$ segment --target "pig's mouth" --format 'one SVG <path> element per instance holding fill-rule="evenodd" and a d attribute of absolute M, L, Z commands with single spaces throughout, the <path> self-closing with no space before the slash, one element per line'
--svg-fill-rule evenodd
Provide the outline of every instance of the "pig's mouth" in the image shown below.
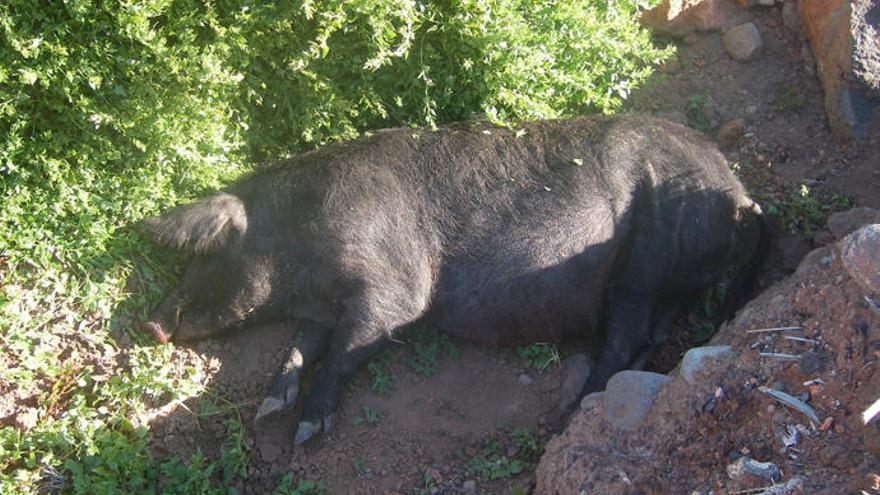
<path fill-rule="evenodd" d="M 170 341 L 170 336 L 164 332 L 159 324 L 155 322 L 147 322 L 143 324 L 142 328 L 145 332 L 149 332 L 159 343 L 165 344 Z"/>

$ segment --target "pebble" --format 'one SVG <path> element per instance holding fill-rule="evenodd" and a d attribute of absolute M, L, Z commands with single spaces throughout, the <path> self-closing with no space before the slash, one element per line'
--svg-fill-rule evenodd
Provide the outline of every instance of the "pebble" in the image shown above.
<path fill-rule="evenodd" d="M 637 429 L 646 417 L 656 397 L 664 385 L 671 380 L 668 376 L 656 373 L 630 370 L 626 370 L 613 375 L 606 386 L 604 419 L 614 426 L 622 430 L 631 431 Z"/>
<path fill-rule="evenodd" d="M 696 383 L 696 374 L 704 368 L 706 359 L 717 359 L 732 356 L 732 351 L 730 346 L 706 346 L 689 349 L 684 355 L 680 364 L 679 373 L 688 383 L 692 385 Z"/>
<path fill-rule="evenodd" d="M 758 55 L 763 44 L 759 30 L 753 23 L 747 23 L 735 27 L 727 31 L 723 36 L 722 40 L 725 49 L 732 58 L 740 62 L 748 62 L 755 59 Z"/>
<path fill-rule="evenodd" d="M 823 368 L 823 364 L 821 360 L 815 352 L 810 351 L 802 354 L 799 360 L 799 369 L 802 374 L 807 375 L 811 375 L 819 371 Z"/>
<path fill-rule="evenodd" d="M 474 480 L 468 480 L 463 483 L 462 488 L 464 492 L 469 494 L 476 493 L 476 481 Z"/>
<path fill-rule="evenodd" d="M 533 383 L 533 379 L 529 376 L 526 374 L 521 374 L 518 379 L 519 383 L 524 386 L 527 386 L 532 384 Z"/>
<path fill-rule="evenodd" d="M 598 406 L 599 401 L 605 396 L 603 391 L 590 393 L 583 397 L 580 403 L 580 409 L 585 411 L 593 409 Z"/>
<path fill-rule="evenodd" d="M 580 397 L 590 375 L 590 368 L 588 359 L 586 355 L 582 353 L 578 353 L 571 356 L 566 359 L 564 364 L 565 372 L 565 376 L 560 394 L 561 398 L 558 406 L 560 411 L 567 411 Z"/>
<path fill-rule="evenodd" d="M 727 466 L 726 470 L 728 475 L 731 479 L 736 481 L 744 478 L 746 474 L 750 474 L 774 482 L 781 479 L 781 473 L 779 469 L 775 464 L 768 462 L 762 462 L 756 461 L 747 456 L 743 456 Z"/>

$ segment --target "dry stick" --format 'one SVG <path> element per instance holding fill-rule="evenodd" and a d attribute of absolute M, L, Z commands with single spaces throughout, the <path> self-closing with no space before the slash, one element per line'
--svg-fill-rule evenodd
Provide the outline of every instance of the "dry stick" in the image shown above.
<path fill-rule="evenodd" d="M 745 333 L 749 334 L 756 333 L 777 332 L 788 331 L 802 331 L 802 327 L 798 326 L 791 326 L 787 327 L 782 327 L 768 328 L 748 330 Z"/>
<path fill-rule="evenodd" d="M 762 352 L 758 354 L 762 357 L 777 359 L 786 360 L 799 360 L 801 356 L 781 353 Z"/>
<path fill-rule="evenodd" d="M 800 412 L 806 416 L 817 425 L 821 423 L 814 409 L 802 401 L 786 393 L 776 390 L 771 389 L 765 386 L 760 386 L 758 390 L 772 397 L 786 405 Z M 876 404 L 878 408 L 878 412 L 880 412 L 880 399 Z"/>
<path fill-rule="evenodd" d="M 791 336 L 785 335 L 787 336 L 783 336 L 783 339 L 787 340 L 800 342 L 807 343 L 815 345 L 819 343 L 818 342 L 817 340 L 807 338 Z"/>

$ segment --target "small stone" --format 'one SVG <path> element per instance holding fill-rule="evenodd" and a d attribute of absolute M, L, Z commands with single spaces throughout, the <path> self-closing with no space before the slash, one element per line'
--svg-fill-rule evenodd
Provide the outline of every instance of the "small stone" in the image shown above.
<path fill-rule="evenodd" d="M 587 355 L 580 353 L 571 356 L 566 359 L 564 364 L 565 372 L 565 376 L 560 394 L 559 411 L 567 411 L 580 397 L 582 392 L 590 375 L 590 368 Z"/>
<path fill-rule="evenodd" d="M 841 256 L 843 264 L 850 276 L 861 286 L 868 291 L 876 295 L 880 295 L 880 223 L 865 226 L 844 238 L 841 247 Z"/>
<path fill-rule="evenodd" d="M 627 370 L 618 373 L 611 377 L 606 387 L 605 402 L 605 420 L 621 430 L 631 431 L 637 429 L 646 417 L 657 395 L 664 385 L 671 380 L 668 376 L 656 373 Z"/>
<path fill-rule="evenodd" d="M 593 409 L 597 407 L 599 402 L 604 396 L 604 391 L 590 393 L 583 397 L 580 403 L 580 409 L 585 411 Z"/>
<path fill-rule="evenodd" d="M 752 23 L 742 24 L 729 30 L 724 34 L 722 39 L 724 47 L 733 59 L 742 62 L 747 62 L 755 59 L 758 55 L 763 44 L 760 33 L 757 27 Z"/>
<path fill-rule="evenodd" d="M 532 384 L 533 383 L 533 379 L 529 376 L 526 374 L 521 374 L 518 378 L 519 383 L 522 385 L 527 386 Z"/>
<path fill-rule="evenodd" d="M 718 133 L 717 140 L 721 148 L 728 149 L 736 145 L 745 132 L 745 124 L 743 119 L 737 118 L 726 123 L 721 127 Z"/>
<path fill-rule="evenodd" d="M 820 358 L 815 352 L 810 351 L 802 354 L 799 360 L 799 369 L 802 374 L 807 375 L 811 375 L 823 369 L 823 364 Z"/>
<path fill-rule="evenodd" d="M 468 480 L 463 483 L 462 488 L 465 494 L 466 493 L 471 494 L 476 492 L 476 481 L 474 480 Z"/>
<path fill-rule="evenodd" d="M 747 456 L 743 456 L 727 466 L 726 470 L 729 477 L 733 480 L 737 481 L 741 480 L 748 474 L 774 482 L 781 479 L 781 473 L 778 467 L 774 463 L 756 461 Z"/>
<path fill-rule="evenodd" d="M 270 443 L 265 443 L 260 445 L 259 450 L 261 458 L 265 462 L 273 462 L 280 456 L 282 451 L 281 447 L 276 444 Z"/>
<path fill-rule="evenodd" d="M 685 354 L 682 359 L 679 370 L 679 374 L 690 384 L 695 384 L 696 380 L 695 375 L 704 368 L 706 359 L 719 359 L 732 355 L 732 351 L 730 346 L 706 346 L 689 349 Z"/>

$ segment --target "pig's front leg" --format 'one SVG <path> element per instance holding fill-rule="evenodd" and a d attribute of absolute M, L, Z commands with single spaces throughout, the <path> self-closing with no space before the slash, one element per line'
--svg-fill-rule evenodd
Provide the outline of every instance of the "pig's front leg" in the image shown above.
<path fill-rule="evenodd" d="M 331 329 L 317 324 L 308 320 L 299 320 L 295 327 L 297 334 L 292 348 L 287 358 L 278 370 L 270 386 L 268 395 L 264 399 L 259 407 L 254 420 L 257 421 L 271 414 L 286 408 L 294 404 L 300 391 L 300 385 L 303 374 L 308 367 L 319 360 L 326 351 L 331 338 Z"/>

